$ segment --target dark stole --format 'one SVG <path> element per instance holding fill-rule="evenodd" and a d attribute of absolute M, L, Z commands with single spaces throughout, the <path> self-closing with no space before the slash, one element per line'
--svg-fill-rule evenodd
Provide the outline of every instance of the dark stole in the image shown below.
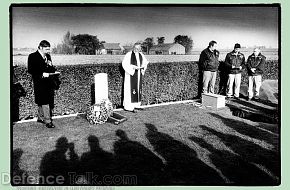
<path fill-rule="evenodd" d="M 130 76 L 131 92 L 131 102 L 134 103 L 139 102 L 141 101 L 142 87 L 142 74 L 140 74 L 140 80 L 139 87 L 140 93 L 138 93 L 138 71 L 136 71 L 133 76 Z M 131 65 L 133 65 L 137 66 L 137 62 L 136 57 L 134 52 L 132 50 L 131 59 Z M 143 58 L 141 54 L 139 52 L 140 62 L 140 66 L 142 66 Z"/>

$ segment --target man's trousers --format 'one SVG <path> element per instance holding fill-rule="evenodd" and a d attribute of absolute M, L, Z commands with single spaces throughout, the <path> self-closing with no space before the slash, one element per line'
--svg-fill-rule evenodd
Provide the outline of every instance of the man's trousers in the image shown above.
<path fill-rule="evenodd" d="M 202 92 L 205 93 L 214 93 L 214 90 L 216 78 L 216 71 L 212 72 L 213 71 L 204 71 L 203 74 L 203 88 Z"/>
<path fill-rule="evenodd" d="M 45 105 L 38 105 L 38 120 L 40 120 L 47 124 L 48 122 L 49 124 L 52 120 L 51 121 L 52 114 L 52 110 L 50 108 L 49 104 Z"/>
<path fill-rule="evenodd" d="M 237 73 L 239 74 L 229 74 L 229 77 L 227 83 L 227 94 L 226 94 L 228 97 L 232 97 L 233 93 L 233 86 L 235 86 L 234 89 L 234 97 L 239 97 L 240 90 L 241 78 L 241 73 Z"/>
<path fill-rule="evenodd" d="M 249 76 L 249 80 L 248 93 L 248 98 L 259 97 L 259 91 L 261 86 L 262 80 L 262 76 L 260 75 L 256 75 L 258 76 Z"/>

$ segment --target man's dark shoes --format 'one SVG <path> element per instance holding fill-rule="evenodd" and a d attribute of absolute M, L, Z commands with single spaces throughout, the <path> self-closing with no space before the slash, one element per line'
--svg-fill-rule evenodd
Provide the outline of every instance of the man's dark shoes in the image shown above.
<path fill-rule="evenodd" d="M 137 107 L 134 109 L 139 110 L 143 110 L 145 109 L 141 107 Z"/>
<path fill-rule="evenodd" d="M 257 97 L 253 97 L 253 100 L 258 101 L 259 101 L 259 98 Z"/>
<path fill-rule="evenodd" d="M 46 125 L 47 128 L 55 128 L 55 127 L 52 122 L 48 123 Z"/>
<path fill-rule="evenodd" d="M 137 113 L 137 110 L 133 109 L 135 110 L 129 110 L 123 109 L 126 111 L 134 113 Z"/>
<path fill-rule="evenodd" d="M 37 119 L 37 122 L 44 124 L 46 123 L 42 120 L 40 119 L 39 119 Z"/>

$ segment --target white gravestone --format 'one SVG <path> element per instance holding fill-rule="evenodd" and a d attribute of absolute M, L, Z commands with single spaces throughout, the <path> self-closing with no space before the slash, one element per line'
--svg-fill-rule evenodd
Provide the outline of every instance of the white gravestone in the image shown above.
<path fill-rule="evenodd" d="M 225 107 L 225 96 L 215 94 L 207 93 L 203 93 L 202 96 L 202 105 L 206 107 L 209 107 L 215 109 L 221 108 Z"/>
<path fill-rule="evenodd" d="M 106 99 L 108 99 L 108 81 L 107 74 L 105 73 L 99 73 L 94 76 L 95 90 L 95 103 L 97 104 L 101 102 L 101 100 Z"/>

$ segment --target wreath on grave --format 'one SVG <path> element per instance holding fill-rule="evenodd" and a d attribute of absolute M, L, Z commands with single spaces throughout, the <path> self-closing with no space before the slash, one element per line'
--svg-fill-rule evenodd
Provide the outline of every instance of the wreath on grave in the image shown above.
<path fill-rule="evenodd" d="M 106 99 L 102 99 L 100 103 L 95 104 L 89 107 L 88 111 L 87 109 L 86 117 L 88 121 L 92 124 L 101 124 L 105 123 L 108 119 L 113 113 L 113 106 L 110 100 Z"/>

